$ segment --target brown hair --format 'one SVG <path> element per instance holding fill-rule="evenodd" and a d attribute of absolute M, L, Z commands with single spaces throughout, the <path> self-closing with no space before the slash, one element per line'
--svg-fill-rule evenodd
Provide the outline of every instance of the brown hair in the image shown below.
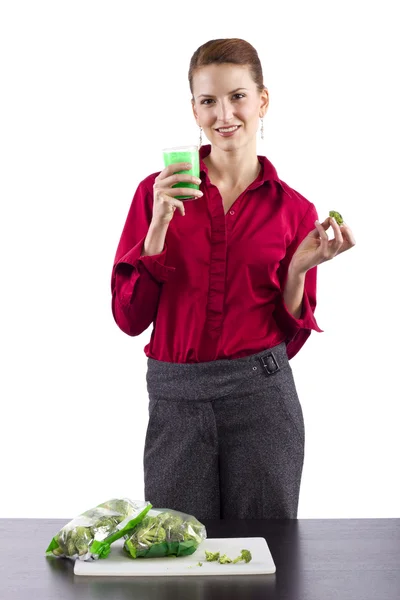
<path fill-rule="evenodd" d="M 265 88 L 263 81 L 263 76 L 262 67 L 257 52 L 253 46 L 245 40 L 237 38 L 227 38 L 225 39 L 217 39 L 208 41 L 197 49 L 191 58 L 188 76 L 190 88 L 193 97 L 193 75 L 196 70 L 204 66 L 212 64 L 221 64 L 228 63 L 249 66 L 252 77 L 257 86 L 258 91 L 261 93 Z"/>

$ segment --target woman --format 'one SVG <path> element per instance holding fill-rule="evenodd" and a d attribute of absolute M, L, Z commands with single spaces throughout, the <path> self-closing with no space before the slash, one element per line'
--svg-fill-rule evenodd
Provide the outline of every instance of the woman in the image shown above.
<path fill-rule="evenodd" d="M 289 361 L 299 351 L 313 330 L 321 332 L 315 320 L 317 266 L 355 245 L 351 229 L 328 218 L 321 224 L 314 205 L 280 179 L 268 158 L 256 155 L 256 137 L 260 117 L 262 130 L 269 99 L 256 49 L 241 39 L 221 39 L 208 41 L 195 52 L 191 60 L 189 74 L 193 113 L 201 134 L 203 129 L 211 144 L 200 147 L 200 191 L 193 191 L 194 201 L 183 202 L 174 196 L 184 195 L 188 189 L 171 187 L 179 181 L 197 182 L 190 174 L 173 174 L 190 166 L 183 164 L 172 165 L 143 179 L 136 190 L 116 254 L 112 277 L 112 308 L 116 323 L 128 335 L 137 336 L 153 323 L 150 343 L 144 348 L 148 361 L 149 420 L 144 449 L 145 496 L 154 506 L 171 508 L 195 515 L 198 519 L 249 518 L 296 518 L 303 465 L 305 436 L 303 416 Z M 332 225 L 335 237 L 329 241 L 326 231 Z"/>

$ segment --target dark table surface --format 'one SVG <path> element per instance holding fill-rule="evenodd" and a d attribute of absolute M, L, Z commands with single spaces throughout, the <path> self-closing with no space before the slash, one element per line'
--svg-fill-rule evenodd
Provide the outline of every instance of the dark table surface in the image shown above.
<path fill-rule="evenodd" d="M 193 600 L 277 599 L 288 600 L 400 600 L 400 519 L 341 519 L 217 521 L 204 521 L 208 537 L 265 537 L 276 565 L 276 573 L 271 575 L 235 576 L 146 577 L 83 577 L 74 575 L 72 562 L 66 559 L 45 558 L 45 550 L 54 534 L 71 519 L 0 519 L 0 600 L 84 600 L 88 599 Z"/>

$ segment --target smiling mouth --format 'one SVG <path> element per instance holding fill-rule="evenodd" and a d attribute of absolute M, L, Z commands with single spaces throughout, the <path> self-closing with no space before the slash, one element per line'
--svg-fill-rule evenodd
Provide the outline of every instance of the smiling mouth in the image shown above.
<path fill-rule="evenodd" d="M 232 126 L 228 128 L 219 128 L 215 130 L 218 131 L 222 133 L 228 133 L 232 132 L 236 130 L 241 126 L 239 125 L 235 126 Z"/>

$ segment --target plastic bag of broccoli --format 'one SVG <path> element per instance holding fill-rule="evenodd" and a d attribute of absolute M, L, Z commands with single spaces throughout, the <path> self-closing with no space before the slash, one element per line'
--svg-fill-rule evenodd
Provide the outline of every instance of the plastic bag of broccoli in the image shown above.
<path fill-rule="evenodd" d="M 65 557 L 73 560 L 77 559 L 84 560 L 94 560 L 107 557 L 110 551 L 111 543 L 118 539 L 131 530 L 143 519 L 152 506 L 148 501 L 132 501 L 128 499 L 111 499 L 83 513 L 65 525 L 52 539 L 46 551 L 47 556 Z"/>
<path fill-rule="evenodd" d="M 135 527 L 132 531 L 125 535 L 125 541 L 124 548 L 132 558 L 149 558 L 169 556 L 182 556 L 189 555 L 195 552 L 201 542 L 207 538 L 206 527 L 193 516 L 170 509 L 151 509 L 145 517 Z"/>

